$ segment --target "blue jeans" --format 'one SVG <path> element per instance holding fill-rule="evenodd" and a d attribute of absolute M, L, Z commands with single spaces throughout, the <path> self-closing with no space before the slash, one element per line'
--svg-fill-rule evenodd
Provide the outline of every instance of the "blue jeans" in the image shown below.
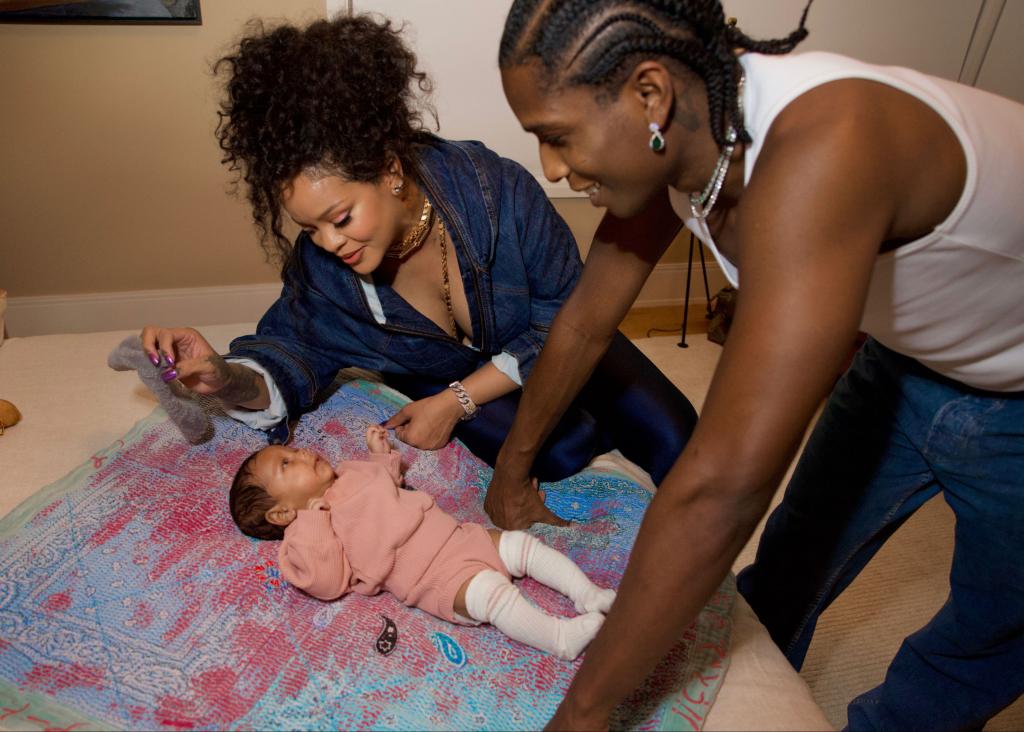
<path fill-rule="evenodd" d="M 617 333 L 591 377 L 544 444 L 533 464 L 533 475 L 543 482 L 560 480 L 581 471 L 595 455 L 617 448 L 629 459 L 649 473 L 655 485 L 660 484 L 689 439 L 697 420 L 697 413 L 687 398 L 622 333 Z M 522 392 L 517 390 L 482 406 L 476 418 L 458 424 L 453 432 L 473 453 L 492 466 L 513 422 Z M 433 395 L 447 388 L 447 383 L 410 376 L 384 374 L 384 381 L 413 400 Z"/>
<path fill-rule="evenodd" d="M 927 625 L 904 640 L 882 684 L 853 700 L 848 709 L 849 729 L 976 729 L 1024 693 L 1024 393 L 1005 394 L 976 390 L 941 376 L 869 339 L 835 388 L 797 466 L 782 502 L 769 518 L 753 564 L 738 575 L 738 587 L 795 668 L 802 666 L 818 617 L 850 583 L 884 543 L 926 500 L 941 492 L 957 519 L 948 600 Z"/>

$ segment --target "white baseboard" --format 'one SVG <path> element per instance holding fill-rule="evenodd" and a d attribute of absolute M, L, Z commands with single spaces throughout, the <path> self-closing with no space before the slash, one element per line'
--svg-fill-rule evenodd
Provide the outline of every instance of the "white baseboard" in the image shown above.
<path fill-rule="evenodd" d="M 6 328 L 8 337 L 18 337 L 64 333 L 81 333 L 140 328 L 150 323 L 174 326 L 256 322 L 280 294 L 281 283 L 274 283 L 231 286 L 188 288 L 9 298 L 6 316 Z"/>
<path fill-rule="evenodd" d="M 18 297 L 9 298 L 6 316 L 6 328 L 9 338 L 66 333 L 82 333 L 141 328 L 150 323 L 178 326 L 201 326 L 231 323 L 256 322 L 280 294 L 281 284 L 274 283 L 248 285 L 112 292 L 107 293 Z M 683 300 L 687 267 L 685 263 L 665 263 L 656 267 L 636 302 L 640 308 L 680 304 Z M 698 260 L 691 274 L 691 303 L 705 303 L 703 283 Z M 726 283 L 716 262 L 707 263 L 709 286 L 712 295 Z"/>
<path fill-rule="evenodd" d="M 682 303 L 685 295 L 687 263 L 663 263 L 656 266 L 635 303 L 635 307 L 656 307 L 678 305 Z M 690 274 L 691 284 L 689 302 L 699 304 L 707 302 L 699 259 L 695 257 L 695 261 Z M 728 283 L 718 264 L 713 259 L 706 262 L 708 288 L 712 297 Z"/>

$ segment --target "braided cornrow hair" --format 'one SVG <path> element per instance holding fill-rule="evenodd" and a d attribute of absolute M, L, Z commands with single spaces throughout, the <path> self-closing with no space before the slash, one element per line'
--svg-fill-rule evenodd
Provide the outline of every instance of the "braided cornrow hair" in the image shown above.
<path fill-rule="evenodd" d="M 515 0 L 507 17 L 499 50 L 499 65 L 504 70 L 538 58 L 543 68 L 545 84 L 583 85 L 599 87 L 613 95 L 637 63 L 644 58 L 665 57 L 683 64 L 701 77 L 706 85 L 712 136 L 720 147 L 725 147 L 728 127 L 735 126 L 739 141 L 750 142 L 738 105 L 738 85 L 742 71 L 734 52 L 737 48 L 767 54 L 787 54 L 808 35 L 805 24 L 812 0 L 807 1 L 798 28 L 783 39 L 755 41 L 726 20 L 720 0 Z"/>

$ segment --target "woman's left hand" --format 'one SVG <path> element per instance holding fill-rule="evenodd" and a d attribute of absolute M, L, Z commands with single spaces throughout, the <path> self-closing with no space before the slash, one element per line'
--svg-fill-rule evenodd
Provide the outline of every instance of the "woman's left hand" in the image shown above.
<path fill-rule="evenodd" d="M 435 450 L 445 446 L 450 440 L 452 431 L 465 412 L 452 390 L 446 389 L 436 395 L 415 401 L 407 405 L 385 422 L 383 426 L 388 429 L 394 428 L 396 437 L 408 445 L 425 450 Z"/>

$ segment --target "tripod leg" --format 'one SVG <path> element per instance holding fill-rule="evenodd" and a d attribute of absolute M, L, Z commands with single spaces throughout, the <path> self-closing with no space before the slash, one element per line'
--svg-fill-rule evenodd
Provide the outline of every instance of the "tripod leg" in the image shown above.
<path fill-rule="evenodd" d="M 702 273 L 703 275 L 703 281 L 706 297 L 706 311 L 705 315 L 706 319 L 710 319 L 712 316 L 711 305 L 711 297 L 709 287 L 705 260 L 703 242 L 698 242 Z"/>
<path fill-rule="evenodd" d="M 692 268 L 695 237 L 691 232 L 690 236 L 688 264 L 684 301 L 684 311 L 683 322 L 681 330 L 681 340 L 677 345 L 681 348 L 687 348 L 686 338 L 686 334 L 688 322 L 688 304 L 691 286 L 691 276 Z M 701 248 L 701 258 L 703 264 L 703 251 Z"/>

